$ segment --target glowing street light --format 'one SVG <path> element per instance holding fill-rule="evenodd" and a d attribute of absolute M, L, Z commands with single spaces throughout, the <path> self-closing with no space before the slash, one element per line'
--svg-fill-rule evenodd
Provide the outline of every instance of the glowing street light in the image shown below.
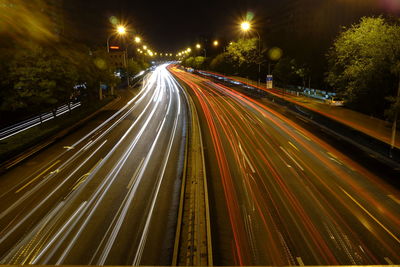
<path fill-rule="evenodd" d="M 126 32 L 126 27 L 122 25 L 119 25 L 118 27 L 117 25 L 116 32 L 111 34 L 111 35 L 108 36 L 107 41 L 107 52 L 109 52 L 109 43 L 110 39 L 115 33 L 119 35 L 124 35 Z"/>
<path fill-rule="evenodd" d="M 147 46 L 145 45 L 143 45 L 143 49 L 146 50 L 147 50 Z"/>
<path fill-rule="evenodd" d="M 243 32 L 247 32 L 251 30 L 252 30 L 252 29 L 251 25 L 249 21 L 243 21 L 240 25 L 241 29 Z M 261 38 L 259 32 L 255 30 L 253 30 L 257 35 L 258 37 L 258 47 L 259 57 L 261 57 Z M 261 61 L 259 61 L 258 66 L 258 85 L 260 85 L 261 66 Z"/>
<path fill-rule="evenodd" d="M 249 29 L 250 31 L 251 25 L 248 21 L 243 21 L 240 26 L 242 27 L 240 28 L 244 31 L 248 31 Z"/>
<path fill-rule="evenodd" d="M 137 35 L 134 39 L 135 43 L 140 43 L 141 42 L 141 38 L 138 36 Z"/>
<path fill-rule="evenodd" d="M 188 47 L 186 51 L 190 53 L 191 52 L 191 48 L 189 46 L 189 49 Z"/>
<path fill-rule="evenodd" d="M 219 45 L 219 41 L 217 40 L 216 39 L 213 43 L 214 46 L 218 46 Z"/>
<path fill-rule="evenodd" d="M 198 43 L 197 45 L 196 43 L 196 48 L 199 49 L 201 49 L 201 45 Z M 206 50 L 207 49 L 203 48 L 204 53 L 204 57 L 206 57 Z"/>
<path fill-rule="evenodd" d="M 126 29 L 123 25 L 119 25 L 117 28 L 117 33 L 121 35 L 125 34 L 126 33 Z"/>

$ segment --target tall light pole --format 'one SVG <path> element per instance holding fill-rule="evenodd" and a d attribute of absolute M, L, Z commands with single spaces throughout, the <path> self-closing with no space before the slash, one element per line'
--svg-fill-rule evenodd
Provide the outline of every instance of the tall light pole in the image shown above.
<path fill-rule="evenodd" d="M 140 42 L 141 44 L 141 38 L 138 36 L 137 35 L 134 39 L 135 43 L 139 44 Z"/>
<path fill-rule="evenodd" d="M 247 32 L 251 30 L 252 30 L 257 34 L 258 38 L 258 52 L 259 56 L 258 65 L 258 86 L 260 86 L 261 68 L 261 39 L 260 35 L 258 31 L 254 29 L 252 29 L 250 22 L 246 21 L 243 21 L 240 26 L 242 31 Z"/>
<path fill-rule="evenodd" d="M 196 44 L 196 48 L 199 49 L 201 49 L 202 48 L 200 44 Z M 206 50 L 207 49 L 203 48 L 204 54 L 205 59 L 206 57 Z"/>
<path fill-rule="evenodd" d="M 119 25 L 118 27 L 117 25 L 116 31 L 109 35 L 107 39 L 107 52 L 109 52 L 109 44 L 110 38 L 116 34 L 121 35 L 119 36 L 125 35 L 126 31 L 126 29 L 123 25 Z"/>

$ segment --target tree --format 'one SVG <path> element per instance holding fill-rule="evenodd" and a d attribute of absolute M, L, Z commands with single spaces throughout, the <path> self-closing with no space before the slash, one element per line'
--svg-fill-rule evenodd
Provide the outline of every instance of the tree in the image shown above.
<path fill-rule="evenodd" d="M 51 49 L 35 46 L 31 49 L 21 49 L 16 51 L 16 55 L 10 63 L 8 84 L 12 86 L 6 99 L 3 103 L 3 108 L 9 108 L 13 110 L 20 108 L 30 107 L 40 109 L 52 107 L 53 108 L 68 101 L 78 78 L 77 71 L 68 59 L 61 56 Z"/>
<path fill-rule="evenodd" d="M 280 85 L 287 87 L 287 86 L 294 85 L 299 83 L 299 73 L 298 69 L 299 69 L 295 60 L 288 57 L 283 57 L 285 58 L 280 59 L 273 70 L 274 80 L 276 80 L 277 84 Z"/>
<path fill-rule="evenodd" d="M 193 68 L 194 66 L 195 58 L 193 57 L 188 57 L 183 60 L 183 64 L 185 67 L 189 67 Z"/>
<path fill-rule="evenodd" d="M 205 62 L 205 57 L 199 56 L 198 56 L 194 58 L 193 67 L 193 68 L 197 69 L 201 69 L 203 66 Z"/>
<path fill-rule="evenodd" d="M 231 63 L 231 59 L 226 52 L 218 55 L 214 58 L 212 59 L 210 63 L 209 68 L 214 71 L 219 72 L 226 74 L 233 74 L 234 70 L 233 68 L 233 64 Z"/>
<path fill-rule="evenodd" d="M 258 39 L 256 38 L 253 38 L 249 39 L 240 39 L 236 42 L 233 42 L 228 46 L 227 51 L 228 56 L 231 57 L 232 61 L 239 66 L 243 65 L 244 64 L 258 64 L 260 60 L 259 56 L 258 47 Z"/>
<path fill-rule="evenodd" d="M 327 82 L 337 90 L 337 92 L 343 96 L 348 104 L 357 109 L 375 115 L 381 115 L 388 104 L 384 97 L 391 95 L 395 95 L 396 86 L 400 73 L 399 63 L 400 59 L 400 33 L 399 20 L 393 21 L 388 21 L 381 17 L 375 18 L 371 18 L 363 17 L 359 24 L 354 25 L 342 32 L 336 39 L 327 56 L 330 70 L 327 74 Z"/>

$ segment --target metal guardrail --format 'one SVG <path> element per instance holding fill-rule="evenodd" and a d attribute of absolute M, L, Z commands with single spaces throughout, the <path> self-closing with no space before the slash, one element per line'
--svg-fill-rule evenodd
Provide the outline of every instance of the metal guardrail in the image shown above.
<path fill-rule="evenodd" d="M 28 119 L 15 124 L 4 128 L 0 130 L 0 141 L 1 141 L 19 133 L 41 124 L 50 120 L 54 119 L 54 115 L 53 112 L 47 112 L 40 115 L 35 116 Z M 58 117 L 82 105 L 79 101 L 75 103 L 71 103 L 71 104 L 69 109 L 68 104 L 63 105 L 57 108 L 56 111 L 55 116 Z"/>
<path fill-rule="evenodd" d="M 250 88 L 254 96 L 266 98 L 279 105 L 287 107 L 290 112 L 302 117 L 327 132 L 349 145 L 362 151 L 394 169 L 400 170 L 400 149 L 396 147 L 392 149 L 390 144 L 384 142 L 358 130 L 310 109 L 287 100 L 282 96 L 275 95 L 269 92 L 247 84 L 235 81 L 226 77 L 199 71 L 198 74 L 213 77 L 221 82 L 225 82 L 232 83 L 245 89 Z"/>

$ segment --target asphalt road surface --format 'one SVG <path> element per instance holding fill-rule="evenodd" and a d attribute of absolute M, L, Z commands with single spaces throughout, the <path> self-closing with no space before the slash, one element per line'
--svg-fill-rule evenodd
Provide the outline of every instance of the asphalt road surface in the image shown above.
<path fill-rule="evenodd" d="M 387 184 L 381 179 L 308 131 L 279 113 L 273 107 L 225 86 L 175 68 L 170 69 L 186 85 L 197 106 L 203 133 L 209 186 L 214 257 L 214 264 L 219 265 L 307 265 L 400 264 L 400 195 L 398 190 Z"/>
<path fill-rule="evenodd" d="M 105 111 L 94 120 L 19 166 L 0 176 L 0 264 L 71 264 L 112 265 L 170 265 L 174 238 L 186 140 L 187 107 L 182 92 L 164 65 L 158 67 L 145 77 L 143 87 L 137 95 L 129 101 L 118 103 L 114 110 Z"/>

